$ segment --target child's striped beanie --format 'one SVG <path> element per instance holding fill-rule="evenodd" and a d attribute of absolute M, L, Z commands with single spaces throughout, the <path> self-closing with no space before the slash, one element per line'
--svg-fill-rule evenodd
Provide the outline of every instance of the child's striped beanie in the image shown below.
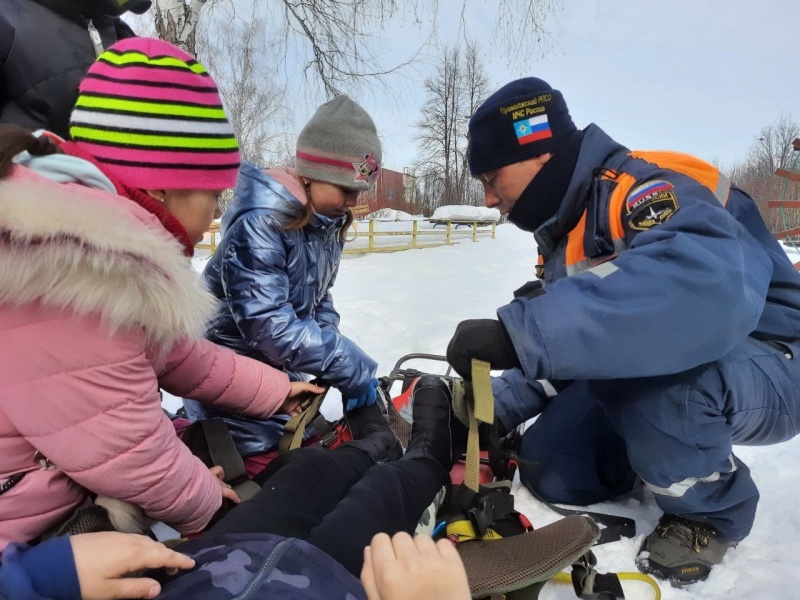
<path fill-rule="evenodd" d="M 215 82 L 202 65 L 185 52 L 164 41 L 146 38 L 129 38 L 115 44 L 102 54 L 90 69 L 79 87 L 79 95 L 70 120 L 70 137 L 81 147 L 124 183 L 140 189 L 224 190 L 235 185 L 240 159 L 237 140 L 224 111 Z"/>

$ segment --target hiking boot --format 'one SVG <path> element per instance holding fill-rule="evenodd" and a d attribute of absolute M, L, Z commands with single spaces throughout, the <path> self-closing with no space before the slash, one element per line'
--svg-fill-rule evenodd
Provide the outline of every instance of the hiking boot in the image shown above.
<path fill-rule="evenodd" d="M 349 444 L 361 450 L 370 456 L 376 463 L 397 460 L 403 455 L 403 448 L 390 427 L 383 407 L 380 401 L 376 401 L 374 404 L 349 411 L 345 410 L 344 415 L 353 439 Z"/>
<path fill-rule="evenodd" d="M 413 419 L 411 436 L 406 454 L 412 456 L 426 456 L 438 462 L 449 472 L 455 462 L 460 459 L 466 447 L 467 430 L 454 415 L 452 409 L 452 394 L 449 386 L 441 377 L 433 375 L 423 375 L 415 385 L 413 399 Z"/>
<path fill-rule="evenodd" d="M 637 566 L 640 571 L 671 582 L 673 586 L 682 586 L 707 578 L 713 566 L 720 563 L 728 548 L 737 544 L 725 539 L 709 524 L 691 520 L 675 515 L 663 515 L 654 531 L 645 538 L 636 561 Z"/>

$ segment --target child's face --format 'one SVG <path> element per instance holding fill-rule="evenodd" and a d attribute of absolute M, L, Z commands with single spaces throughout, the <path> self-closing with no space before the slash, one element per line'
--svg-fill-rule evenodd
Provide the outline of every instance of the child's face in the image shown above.
<path fill-rule="evenodd" d="M 312 206 L 317 213 L 334 218 L 344 215 L 348 210 L 356 205 L 360 191 L 348 189 L 329 183 L 311 180 L 309 184 L 309 195 Z"/>
<path fill-rule="evenodd" d="M 162 198 L 165 208 L 174 215 L 186 230 L 193 244 L 197 244 L 203 240 L 204 233 L 208 231 L 213 219 L 221 218 L 221 210 L 219 201 L 222 191 L 190 190 L 166 190 L 163 194 Z"/>

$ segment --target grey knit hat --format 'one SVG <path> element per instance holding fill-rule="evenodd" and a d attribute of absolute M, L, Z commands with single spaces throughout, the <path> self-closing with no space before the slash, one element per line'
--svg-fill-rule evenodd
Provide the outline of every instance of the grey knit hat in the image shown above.
<path fill-rule="evenodd" d="M 374 122 L 364 109 L 346 95 L 340 95 L 320 106 L 298 136 L 296 154 L 296 170 L 299 176 L 330 183 L 349 189 L 364 191 L 371 189 L 378 178 L 381 166 L 382 153 Z"/>

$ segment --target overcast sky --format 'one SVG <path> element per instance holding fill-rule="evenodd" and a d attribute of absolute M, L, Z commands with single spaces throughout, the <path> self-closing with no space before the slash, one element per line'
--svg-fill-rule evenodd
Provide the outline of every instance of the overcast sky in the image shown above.
<path fill-rule="evenodd" d="M 565 0 L 548 24 L 553 44 L 546 56 L 515 56 L 511 68 L 492 32 L 492 17 L 483 0 L 467 0 L 466 29 L 484 46 L 491 91 L 520 76 L 538 76 L 563 93 L 577 126 L 583 127 L 594 121 L 627 147 L 638 149 L 666 149 L 688 152 L 726 165 L 742 158 L 762 127 L 775 123 L 782 113 L 800 122 L 800 0 Z M 413 124 L 417 121 L 424 96 L 421 91 L 424 68 L 406 74 L 399 91 L 390 97 L 365 94 L 359 99 L 374 116 L 385 144 L 385 166 L 398 170 L 412 163 L 416 155 Z M 413 26 L 387 29 L 387 49 L 393 45 L 399 56 L 415 43 Z M 461 19 L 444 2 L 439 18 L 439 37 L 444 41 L 457 37 Z"/>
<path fill-rule="evenodd" d="M 375 51 L 381 55 L 383 66 L 396 65 L 416 55 L 417 61 L 398 75 L 350 92 L 373 116 L 384 144 L 384 166 L 398 171 L 412 165 L 417 155 L 414 127 L 425 99 L 422 83 L 441 54 L 435 45 L 455 41 L 465 34 L 481 43 L 491 91 L 521 76 L 537 76 L 561 91 L 579 128 L 595 122 L 621 143 L 633 149 L 663 149 L 687 152 L 728 166 L 742 158 L 761 129 L 776 122 L 782 114 L 800 123 L 800 0 L 554 0 L 557 12 L 546 21 L 551 40 L 537 51 L 510 56 L 493 25 L 499 0 L 467 0 L 462 19 L 462 0 L 439 0 L 438 20 L 431 26 L 432 10 L 423 15 L 423 23 L 414 23 L 406 12 L 376 32 Z M 289 119 L 286 129 L 297 133 L 325 97 L 296 84 L 303 79 L 298 64 L 304 65 L 303 46 L 293 45 L 285 57 L 263 56 L 262 67 L 276 70 L 276 76 L 288 79 Z M 258 8 L 272 24 L 281 23 L 285 16 L 280 4 L 272 0 L 258 0 Z M 234 0 L 246 18 L 249 0 Z M 127 16 L 143 34 L 142 22 L 151 18 L 149 14 L 142 20 Z M 409 2 L 399 0 L 401 13 Z"/>

